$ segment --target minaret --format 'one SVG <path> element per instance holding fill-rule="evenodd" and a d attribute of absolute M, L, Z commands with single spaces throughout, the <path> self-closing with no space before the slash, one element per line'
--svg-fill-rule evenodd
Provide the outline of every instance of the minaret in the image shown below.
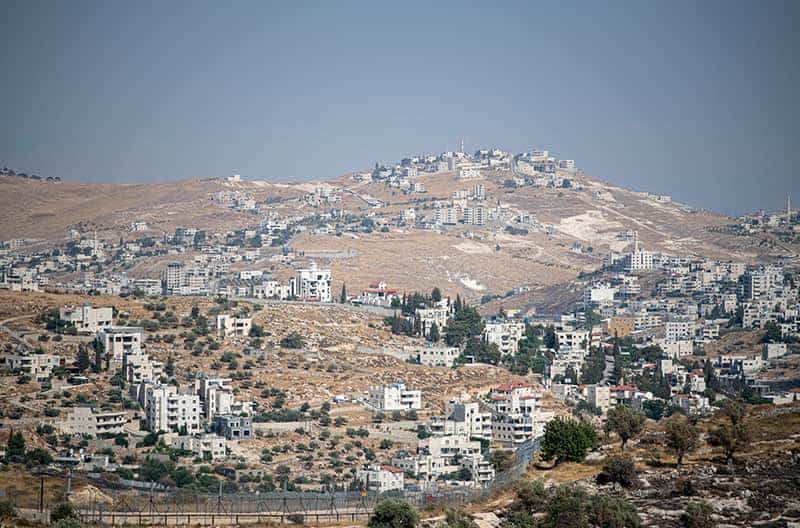
<path fill-rule="evenodd" d="M 460 151 L 463 155 L 464 151 L 464 142 L 463 137 L 460 141 Z"/>
<path fill-rule="evenodd" d="M 786 210 L 787 218 L 791 218 L 792 213 L 791 208 L 791 199 L 789 194 L 787 194 L 786 201 Z"/>

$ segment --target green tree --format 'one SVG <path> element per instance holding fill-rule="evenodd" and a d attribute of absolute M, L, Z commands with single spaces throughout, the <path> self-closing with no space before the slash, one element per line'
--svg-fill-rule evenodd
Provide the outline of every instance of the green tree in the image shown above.
<path fill-rule="evenodd" d="M 302 349 L 305 345 L 305 341 L 303 337 L 297 332 L 293 331 L 282 339 L 280 342 L 280 346 L 284 348 L 295 349 Z"/>
<path fill-rule="evenodd" d="M 598 477 L 598 481 L 602 483 L 607 482 L 614 482 L 626 487 L 632 487 L 638 482 L 637 473 L 633 459 L 625 454 L 620 456 L 613 456 L 607 459 L 604 464 L 602 473 Z"/>
<path fill-rule="evenodd" d="M 445 340 L 449 346 L 460 346 L 470 337 L 480 336 L 483 331 L 484 327 L 483 319 L 474 307 L 466 306 L 456 312 L 453 318 L 449 320 L 445 330 Z"/>
<path fill-rule="evenodd" d="M 709 444 L 713 446 L 722 447 L 727 462 L 733 461 L 735 453 L 747 447 L 751 440 L 751 434 L 749 429 L 744 423 L 739 423 L 735 425 L 731 424 L 723 424 L 711 430 L 708 439 Z"/>
<path fill-rule="evenodd" d="M 477 524 L 474 520 L 471 514 L 461 509 L 448 509 L 445 512 L 444 528 L 478 528 Z"/>
<path fill-rule="evenodd" d="M 375 508 L 367 524 L 368 528 L 415 528 L 419 523 L 419 514 L 413 506 L 406 502 L 401 500 L 386 500 L 379 503 Z"/>
<path fill-rule="evenodd" d="M 91 365 L 91 360 L 87 349 L 84 345 L 80 345 L 78 353 L 75 362 L 75 367 L 78 372 L 85 372 Z"/>
<path fill-rule="evenodd" d="M 431 301 L 435 303 L 437 303 L 441 301 L 442 300 L 442 296 L 441 291 L 438 287 L 434 287 L 431 293 Z"/>
<path fill-rule="evenodd" d="M 567 418 L 558 417 L 546 423 L 544 436 L 542 440 L 540 454 L 543 460 L 555 460 L 556 464 L 565 461 L 582 462 L 588 451 L 597 445 L 598 440 L 596 431 L 590 424 Z"/>
<path fill-rule="evenodd" d="M 13 429 L 10 433 L 9 438 L 7 443 L 6 456 L 9 460 L 14 458 L 20 459 L 25 456 L 25 449 L 26 445 L 24 435 L 20 432 L 14 432 Z"/>
<path fill-rule="evenodd" d="M 439 328 L 436 322 L 433 322 L 429 331 L 428 340 L 432 342 L 438 342 L 441 338 L 439 330 Z"/>
<path fill-rule="evenodd" d="M 683 458 L 686 454 L 697 448 L 698 444 L 699 434 L 697 430 L 688 420 L 685 416 L 679 415 L 675 415 L 668 420 L 665 426 L 666 440 L 666 446 L 675 453 L 678 467 L 682 464 Z"/>
<path fill-rule="evenodd" d="M 63 519 L 77 519 L 78 517 L 71 503 L 60 503 L 55 506 L 51 512 L 50 517 L 51 524 L 52 523 L 59 521 Z"/>
<path fill-rule="evenodd" d="M 621 441 L 621 447 L 624 450 L 628 440 L 638 435 L 644 429 L 645 417 L 643 413 L 630 407 L 623 405 L 619 405 L 609 410 L 607 416 L 607 425 L 609 430 L 615 432 L 619 437 Z"/>
<path fill-rule="evenodd" d="M 340 303 L 344 305 L 347 301 L 347 294 L 346 285 L 344 282 L 341 289 L 340 298 Z"/>

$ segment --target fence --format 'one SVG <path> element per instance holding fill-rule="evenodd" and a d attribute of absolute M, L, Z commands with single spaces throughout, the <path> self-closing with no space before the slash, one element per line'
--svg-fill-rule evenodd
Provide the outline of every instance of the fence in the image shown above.
<path fill-rule="evenodd" d="M 173 490 L 112 489 L 102 485 L 100 480 L 94 481 L 97 491 L 77 492 L 70 498 L 82 521 L 89 524 L 114 526 L 121 525 L 183 526 L 196 525 L 220 526 L 259 523 L 282 523 L 315 525 L 364 520 L 373 512 L 376 504 L 385 498 L 397 498 L 405 500 L 421 509 L 433 507 L 451 507 L 487 499 L 497 492 L 518 480 L 525 472 L 534 452 L 538 449 L 537 443 L 529 442 L 517 449 L 515 462 L 513 466 L 482 487 L 419 491 L 399 490 L 379 495 L 373 492 L 286 492 L 208 493 L 199 491 Z M 46 493 L 43 486 L 41 495 L 28 494 L 26 499 L 16 501 L 20 513 L 30 519 L 48 523 L 51 509 L 65 498 L 69 485 L 62 477 L 50 478 Z"/>

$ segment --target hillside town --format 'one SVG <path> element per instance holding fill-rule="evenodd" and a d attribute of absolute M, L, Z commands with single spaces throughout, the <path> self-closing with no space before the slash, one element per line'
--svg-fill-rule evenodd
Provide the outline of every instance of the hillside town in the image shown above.
<path fill-rule="evenodd" d="M 410 157 L 347 176 L 347 185 L 318 185 L 293 201 L 304 214 L 282 217 L 280 204 L 257 200 L 244 191 L 239 175 L 223 179 L 207 206 L 251 214 L 252 226 L 230 231 L 181 226 L 159 234 L 144 220 L 133 220 L 118 237 L 98 237 L 96 230 L 75 226 L 60 240 L 10 239 L 0 249 L 0 294 L 9 306 L 1 322 L 3 395 L 0 406 L 9 462 L 42 465 L 87 478 L 95 487 L 241 493 L 354 491 L 376 497 L 490 490 L 551 448 L 548 437 L 564 422 L 613 432 L 620 411 L 660 425 L 674 418 L 708 419 L 731 402 L 792 408 L 800 393 L 800 310 L 797 262 L 789 257 L 739 261 L 647 249 L 638 229 L 616 230 L 595 247 L 584 244 L 561 225 L 539 222 L 533 212 L 512 206 L 501 198 L 523 187 L 584 194 L 592 184 L 581 177 L 572 160 L 558 160 L 543 149 L 517 155 L 497 149 L 481 149 L 469 156 L 462 151 Z M 589 266 L 561 286 L 575 292 L 559 311 L 546 313 L 511 301 L 532 291 L 524 281 L 507 293 L 490 293 L 464 280 L 427 289 L 399 287 L 379 274 L 363 285 L 339 279 L 331 263 L 352 257 L 348 250 L 306 250 L 294 246 L 298 236 L 361 237 L 398 230 L 428 230 L 475 242 L 497 233 L 512 240 L 535 232 L 557 241 Z M 426 179 L 443 173 L 453 180 L 449 199 L 427 199 Z M 414 199 L 403 206 L 357 190 L 366 184 Z M 775 226 L 793 226 L 799 216 L 789 207 Z M 676 207 L 667 195 L 646 195 L 641 200 Z M 11 303 L 29 307 L 17 314 Z"/>

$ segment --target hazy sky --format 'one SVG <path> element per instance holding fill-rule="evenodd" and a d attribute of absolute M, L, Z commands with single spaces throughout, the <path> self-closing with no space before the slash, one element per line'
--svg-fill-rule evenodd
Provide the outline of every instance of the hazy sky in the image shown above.
<path fill-rule="evenodd" d="M 672 194 L 678 200 L 724 212 L 781 207 L 789 191 L 800 206 L 800 58 L 800 1 L 584 2 L 292 2 L 60 1 L 2 0 L 0 12 L 0 166 L 88 181 L 148 181 L 241 174 L 247 178 L 277 180 L 324 179 L 410 154 L 455 149 L 463 136 L 468 149 L 495 145 L 517 151 L 546 146 L 558 157 L 571 158 L 590 175 L 632 188 Z"/>

